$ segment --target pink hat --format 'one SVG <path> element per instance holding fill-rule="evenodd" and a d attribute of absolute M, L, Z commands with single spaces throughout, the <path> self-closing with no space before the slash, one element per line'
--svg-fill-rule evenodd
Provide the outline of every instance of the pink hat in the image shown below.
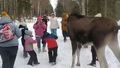
<path fill-rule="evenodd" d="M 41 17 L 37 17 L 37 21 L 41 21 L 43 19 Z"/>

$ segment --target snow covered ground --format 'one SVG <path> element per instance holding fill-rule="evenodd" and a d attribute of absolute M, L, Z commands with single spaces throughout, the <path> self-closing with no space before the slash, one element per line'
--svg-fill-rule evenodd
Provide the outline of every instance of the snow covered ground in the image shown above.
<path fill-rule="evenodd" d="M 39 53 L 37 51 L 37 47 L 35 43 L 34 48 L 35 52 L 36 51 L 38 59 L 40 63 L 40 65 L 32 67 L 32 66 L 27 65 L 27 64 L 29 57 L 25 59 L 22 57 L 23 49 L 21 43 L 20 43 L 19 44 L 19 48 L 15 64 L 15 68 L 70 68 L 71 66 L 72 57 L 71 50 L 71 45 L 69 37 L 68 40 L 65 44 L 63 41 L 62 32 L 61 34 L 61 29 L 62 28 L 58 29 L 57 34 L 58 32 L 58 36 L 59 38 L 57 40 L 59 46 L 58 51 L 57 64 L 53 66 L 52 65 L 48 63 L 48 54 L 47 52 L 43 52 Z M 99 65 L 98 61 L 97 64 L 97 65 L 98 66 L 94 67 L 88 65 L 91 61 L 91 55 L 90 46 L 87 48 L 82 48 L 81 52 L 80 57 L 81 66 L 79 67 L 76 66 L 75 68 L 100 68 Z M 107 46 L 106 48 L 106 52 L 105 52 L 108 64 L 109 64 L 109 68 L 120 68 L 120 64 L 112 52 Z M 26 23 L 28 24 L 28 28 L 34 32 L 33 28 L 32 28 L 35 21 L 34 20 L 30 23 Z M 2 68 L 2 62 L 0 58 L 0 68 Z M 50 32 L 49 28 L 49 24 L 48 25 L 48 32 Z M 60 21 L 62 19 L 58 19 L 60 23 Z M 118 36 L 120 39 L 119 33 Z M 20 40 L 19 38 L 19 43 L 20 41 Z M 49 23 L 50 23 L 51 22 L 47 22 Z M 34 33 L 33 34 L 34 36 Z M 47 51 L 47 48 L 46 49 Z"/>

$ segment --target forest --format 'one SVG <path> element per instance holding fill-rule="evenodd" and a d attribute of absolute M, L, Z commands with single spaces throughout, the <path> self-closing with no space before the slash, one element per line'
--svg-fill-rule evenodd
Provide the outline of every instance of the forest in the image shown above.
<path fill-rule="evenodd" d="M 64 13 L 70 14 L 72 13 L 76 13 L 88 16 L 93 16 L 98 13 L 101 13 L 103 17 L 107 17 L 117 21 L 118 20 L 120 19 L 120 0 L 58 0 L 58 2 L 57 6 L 55 10 L 56 14 L 57 17 L 61 17 L 61 14 Z M 35 16 L 40 16 L 44 14 L 51 15 L 49 14 L 53 13 L 53 10 L 52 5 L 51 5 L 49 0 L 0 0 L 0 14 L 3 11 L 5 11 L 10 15 L 13 20 L 17 18 L 17 19 L 21 20 L 19 19 L 23 17 L 30 18 L 31 18 Z"/>

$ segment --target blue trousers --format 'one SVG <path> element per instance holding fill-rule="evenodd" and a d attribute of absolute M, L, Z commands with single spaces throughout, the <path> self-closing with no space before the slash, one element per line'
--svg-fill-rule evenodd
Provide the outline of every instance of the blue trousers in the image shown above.
<path fill-rule="evenodd" d="M 41 37 L 36 37 L 37 43 L 37 47 L 40 48 L 41 48 Z"/>
<path fill-rule="evenodd" d="M 51 33 L 57 36 L 57 29 L 51 29 Z"/>

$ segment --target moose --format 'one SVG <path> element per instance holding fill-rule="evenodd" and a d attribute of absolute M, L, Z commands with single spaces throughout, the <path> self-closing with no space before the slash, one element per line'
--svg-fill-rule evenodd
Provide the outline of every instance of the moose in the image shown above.
<path fill-rule="evenodd" d="M 105 58 L 105 48 L 107 44 L 108 46 L 111 50 L 112 50 L 119 62 L 120 62 L 120 48 L 119 48 L 117 36 L 118 32 L 118 27 L 117 22 L 114 21 L 105 17 L 89 17 L 82 15 L 74 14 L 70 14 L 68 17 L 67 21 L 68 33 L 71 41 L 72 49 L 72 63 L 71 68 L 74 68 L 75 67 L 75 59 L 77 55 L 77 63 L 76 65 L 79 66 L 80 66 L 80 62 L 79 58 L 80 56 L 80 52 L 81 46 L 83 46 L 87 44 L 92 45 L 93 45 L 96 51 L 98 60 L 99 60 L 100 66 L 100 68 L 108 68 L 108 64 Z"/>

